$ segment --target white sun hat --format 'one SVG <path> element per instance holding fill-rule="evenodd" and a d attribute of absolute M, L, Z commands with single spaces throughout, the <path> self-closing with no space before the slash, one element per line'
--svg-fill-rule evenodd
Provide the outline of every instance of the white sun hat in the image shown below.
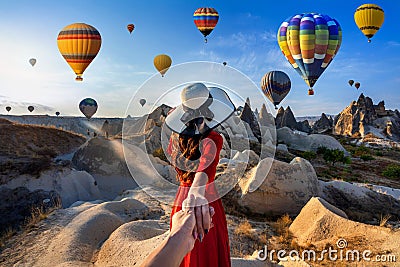
<path fill-rule="evenodd" d="M 222 123 L 234 113 L 235 107 L 228 95 L 223 89 L 216 87 L 211 87 L 207 88 L 203 83 L 194 83 L 184 88 L 181 93 L 181 98 L 182 104 L 176 107 L 167 117 L 165 121 L 168 128 L 177 133 L 187 133 L 188 122 L 197 118 L 205 118 L 206 125 L 209 129 L 213 129 Z M 197 128 L 192 134 L 201 134 L 200 133 Z"/>

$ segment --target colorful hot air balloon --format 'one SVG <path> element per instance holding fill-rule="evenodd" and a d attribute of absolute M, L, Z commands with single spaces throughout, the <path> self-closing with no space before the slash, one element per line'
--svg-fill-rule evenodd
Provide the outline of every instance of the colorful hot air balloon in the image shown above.
<path fill-rule="evenodd" d="M 11 107 L 9 106 L 8 106 L 5 108 L 7 112 L 10 112 L 11 111 Z"/>
<path fill-rule="evenodd" d="M 80 102 L 79 107 L 80 111 L 85 115 L 87 119 L 90 119 L 96 112 L 98 107 L 97 103 L 94 99 L 90 98 L 85 98 Z"/>
<path fill-rule="evenodd" d="M 139 102 L 143 108 L 144 104 L 145 106 L 146 100 L 145 99 L 140 99 Z"/>
<path fill-rule="evenodd" d="M 128 23 L 127 28 L 130 34 L 131 32 L 132 34 L 132 30 L 133 31 L 135 27 L 134 24 L 129 24 Z"/>
<path fill-rule="evenodd" d="M 291 82 L 289 76 L 285 73 L 281 71 L 270 71 L 263 76 L 261 80 L 261 88 L 266 97 L 274 104 L 276 110 L 279 104 L 285 97 L 289 92 L 291 88 Z"/>
<path fill-rule="evenodd" d="M 360 84 L 361 83 L 357 82 L 354 84 L 357 89 L 359 89 L 360 88 Z"/>
<path fill-rule="evenodd" d="M 205 8 L 199 8 L 193 13 L 194 22 L 199 31 L 203 34 L 206 44 L 207 42 L 207 38 L 206 38 L 213 30 L 217 24 L 218 23 L 219 15 L 217 11 L 213 8 L 209 8 L 207 7 Z"/>
<path fill-rule="evenodd" d="M 36 64 L 37 60 L 35 58 L 31 58 L 30 60 L 29 58 L 29 63 L 30 63 L 32 67 Z"/>
<path fill-rule="evenodd" d="M 55 111 L 55 115 L 58 117 L 60 114 L 61 113 L 57 111 L 56 113 Z"/>
<path fill-rule="evenodd" d="M 354 80 L 349 80 L 348 82 L 350 86 L 353 86 L 354 82 Z"/>
<path fill-rule="evenodd" d="M 159 71 L 162 76 L 163 77 L 168 70 L 172 63 L 172 59 L 167 55 L 163 54 L 159 54 L 161 55 L 157 55 L 154 59 L 154 64 L 155 68 Z"/>
<path fill-rule="evenodd" d="M 283 22 L 280 27 L 277 36 L 279 45 L 284 55 L 298 73 L 310 88 L 308 94 L 313 96 L 314 93 L 312 88 L 320 76 L 331 63 L 333 58 L 337 53 L 340 47 L 342 39 L 342 31 L 338 22 L 326 15 L 314 13 L 304 13 L 290 17 Z"/>
<path fill-rule="evenodd" d="M 28 106 L 28 110 L 31 112 L 33 112 L 34 108 L 33 106 Z"/>
<path fill-rule="evenodd" d="M 57 40 L 58 47 L 61 54 L 70 66 L 77 76 L 76 79 L 78 81 L 83 81 L 82 75 L 85 70 L 96 56 L 100 50 L 101 44 L 101 38 L 100 34 L 94 27 L 84 23 L 76 23 L 67 26 L 62 29 L 59 34 Z"/>
<path fill-rule="evenodd" d="M 384 12 L 382 8 L 375 4 L 363 4 L 357 8 L 354 14 L 354 19 L 357 26 L 368 39 L 368 42 L 371 42 L 370 38 L 372 38 L 376 32 L 380 29 L 384 21 Z"/>

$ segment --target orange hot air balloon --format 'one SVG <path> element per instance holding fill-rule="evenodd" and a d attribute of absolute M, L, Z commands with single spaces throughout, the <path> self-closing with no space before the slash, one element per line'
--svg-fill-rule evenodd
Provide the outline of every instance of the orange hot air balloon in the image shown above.
<path fill-rule="evenodd" d="M 357 82 L 353 85 L 358 89 L 360 88 L 360 84 L 361 83 Z"/>
<path fill-rule="evenodd" d="M 155 67 L 160 73 L 162 76 L 163 77 L 168 70 L 172 63 L 172 59 L 167 55 L 163 54 L 159 54 L 161 55 L 157 55 L 154 59 L 154 63 L 153 61 Z"/>
<path fill-rule="evenodd" d="M 135 28 L 134 24 L 128 24 L 127 27 L 128 30 L 131 34 Z"/>
<path fill-rule="evenodd" d="M 100 49 L 101 45 L 101 36 L 97 29 L 90 25 L 83 23 L 74 23 L 63 28 L 60 32 L 58 36 L 57 41 L 58 47 L 61 54 L 70 66 L 77 76 L 76 79 L 78 81 L 83 81 L 82 75 L 85 70 L 97 55 Z"/>

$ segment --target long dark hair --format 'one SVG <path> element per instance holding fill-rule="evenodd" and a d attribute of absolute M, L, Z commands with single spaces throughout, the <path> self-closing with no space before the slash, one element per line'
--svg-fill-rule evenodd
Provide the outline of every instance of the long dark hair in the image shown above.
<path fill-rule="evenodd" d="M 191 135 L 173 133 L 171 137 L 172 145 L 171 159 L 177 173 L 177 180 L 182 182 L 189 183 L 193 182 L 194 177 L 197 169 L 199 165 L 199 159 L 201 155 L 200 146 L 201 140 L 207 137 L 211 130 L 209 129 L 201 134 Z M 196 127 L 196 119 L 188 123 L 188 127 Z"/>

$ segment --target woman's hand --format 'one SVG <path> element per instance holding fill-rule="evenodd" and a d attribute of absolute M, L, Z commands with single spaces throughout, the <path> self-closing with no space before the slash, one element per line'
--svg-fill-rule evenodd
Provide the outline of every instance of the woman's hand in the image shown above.
<path fill-rule="evenodd" d="M 202 242 L 204 235 L 208 233 L 209 229 L 213 226 L 211 217 L 215 214 L 213 207 L 209 207 L 208 201 L 205 197 L 200 194 L 189 194 L 189 197 L 185 199 L 182 203 L 182 210 L 187 211 L 194 208 L 194 212 L 196 224 L 193 231 L 193 235 L 195 239 L 199 238 L 200 242 Z"/>

